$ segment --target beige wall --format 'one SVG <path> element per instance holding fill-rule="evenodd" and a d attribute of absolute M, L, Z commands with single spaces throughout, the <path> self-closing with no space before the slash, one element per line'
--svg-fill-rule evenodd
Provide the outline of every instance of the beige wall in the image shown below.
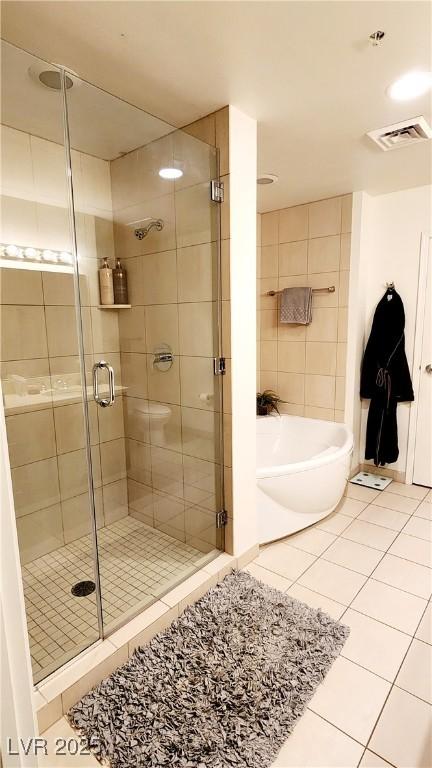
<path fill-rule="evenodd" d="M 260 368 L 259 389 L 274 389 L 285 402 L 280 410 L 292 414 L 341 421 L 344 414 L 348 292 L 349 282 L 352 195 L 338 197 L 266 213 L 261 216 L 261 249 L 257 283 Z M 267 296 L 268 291 L 294 286 L 326 287 L 334 284 L 335 293 L 314 293 L 313 298 L 313 319 L 309 326 L 280 325 L 277 298 Z"/>
<path fill-rule="evenodd" d="M 0 273 L 1 306 L 1 373 L 21 559 L 26 562 L 90 532 L 90 528 L 83 418 L 79 390 L 80 376 L 72 275 L 42 271 L 2 269 Z M 3 161 L 0 241 L 25 246 L 71 251 L 64 153 L 62 146 L 2 126 L 2 157 Z M 98 259 L 113 252 L 113 241 L 109 163 L 73 151 L 73 178 L 76 195 L 78 244 L 82 276 L 80 285 L 88 382 L 93 361 L 107 355 L 115 365 L 120 382 L 118 321 L 115 314 L 98 310 Z M 123 419 L 121 398 L 114 408 L 100 414 L 94 402 L 90 400 L 91 435 L 96 491 L 97 520 L 99 524 L 109 523 L 127 513 Z M 14 403 L 13 394 L 18 387 L 42 391 L 36 398 L 22 396 Z M 66 385 L 69 390 L 67 405 L 60 393 Z M 69 394 L 74 386 L 77 393 L 75 398 Z"/>

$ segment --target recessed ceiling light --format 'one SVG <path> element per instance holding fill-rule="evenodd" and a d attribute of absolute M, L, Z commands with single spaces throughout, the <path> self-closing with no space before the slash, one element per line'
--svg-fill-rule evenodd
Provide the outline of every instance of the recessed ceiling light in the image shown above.
<path fill-rule="evenodd" d="M 183 171 L 177 168 L 167 167 L 168 168 L 163 168 L 159 170 L 159 176 L 165 179 L 177 179 L 183 176 Z"/>
<path fill-rule="evenodd" d="M 39 85 L 43 85 L 44 87 L 53 91 L 61 91 L 61 65 L 53 64 L 51 67 L 44 62 L 41 63 L 30 66 L 28 70 L 28 73 L 31 79 Z M 67 70 L 65 73 L 65 85 L 66 89 L 81 85 L 81 81 L 79 79 L 77 74 L 71 70 Z"/>
<path fill-rule="evenodd" d="M 391 98 L 397 101 L 405 101 L 417 98 L 425 93 L 432 88 L 432 72 L 420 71 L 414 71 L 406 74 L 393 83 L 388 89 L 388 93 Z"/>
<path fill-rule="evenodd" d="M 263 174 L 257 178 L 257 184 L 262 185 L 266 185 L 271 184 L 278 181 L 278 176 L 274 174 Z"/>

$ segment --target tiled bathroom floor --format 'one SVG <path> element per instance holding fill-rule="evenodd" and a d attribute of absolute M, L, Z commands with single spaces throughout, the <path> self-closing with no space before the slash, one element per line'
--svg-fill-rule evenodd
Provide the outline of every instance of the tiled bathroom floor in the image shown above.
<path fill-rule="evenodd" d="M 85 597 L 73 597 L 71 587 L 80 580 L 94 580 L 91 537 L 85 536 L 24 566 L 22 570 L 33 670 L 36 682 L 64 663 L 67 657 L 99 639 L 95 593 Z M 192 573 L 209 556 L 190 546 L 152 528 L 129 516 L 98 530 L 99 560 L 104 621 L 105 629 L 122 617 L 135 611 L 138 605 L 144 607 L 174 584 Z"/>
<path fill-rule="evenodd" d="M 379 492 L 349 484 L 345 496 L 336 512 L 315 526 L 262 549 L 258 558 L 247 568 L 253 575 L 314 607 L 319 607 L 351 627 L 350 635 L 341 653 L 273 764 L 274 768 L 383 768 L 430 768 L 432 763 L 432 620 L 430 599 L 432 591 L 431 492 L 419 487 L 392 483 L 387 491 Z"/>
<path fill-rule="evenodd" d="M 388 491 L 381 492 L 350 485 L 337 511 L 311 528 L 262 549 L 258 558 L 246 568 L 255 576 L 314 607 L 319 607 L 351 627 L 348 641 L 273 764 L 275 768 L 431 768 L 432 697 L 431 534 L 431 493 L 421 488 L 393 483 Z M 45 768 L 95 768 L 99 763 L 92 757 L 68 757 L 63 764 L 48 757 L 40 764 Z M 63 718 L 45 733 L 48 738 L 77 736 Z"/>

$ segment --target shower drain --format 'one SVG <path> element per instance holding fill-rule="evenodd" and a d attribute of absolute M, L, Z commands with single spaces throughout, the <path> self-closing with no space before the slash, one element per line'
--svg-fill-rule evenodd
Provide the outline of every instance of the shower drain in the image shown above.
<path fill-rule="evenodd" d="M 81 581 L 77 583 L 72 587 L 71 591 L 72 595 L 79 597 L 85 596 L 89 595 L 95 591 L 95 583 L 89 580 L 87 581 Z"/>

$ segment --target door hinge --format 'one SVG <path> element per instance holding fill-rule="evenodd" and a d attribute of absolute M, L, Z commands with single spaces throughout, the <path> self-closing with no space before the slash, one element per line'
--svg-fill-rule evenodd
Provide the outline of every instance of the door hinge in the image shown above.
<path fill-rule="evenodd" d="M 216 528 L 220 528 L 224 527 L 227 523 L 228 517 L 227 511 L 223 509 L 216 513 Z"/>
<path fill-rule="evenodd" d="M 218 357 L 214 358 L 214 374 L 215 376 L 224 375 L 226 374 L 226 362 L 225 357 Z"/>
<path fill-rule="evenodd" d="M 218 180 L 211 180 L 211 200 L 214 202 L 220 203 L 224 202 L 224 184 Z"/>

